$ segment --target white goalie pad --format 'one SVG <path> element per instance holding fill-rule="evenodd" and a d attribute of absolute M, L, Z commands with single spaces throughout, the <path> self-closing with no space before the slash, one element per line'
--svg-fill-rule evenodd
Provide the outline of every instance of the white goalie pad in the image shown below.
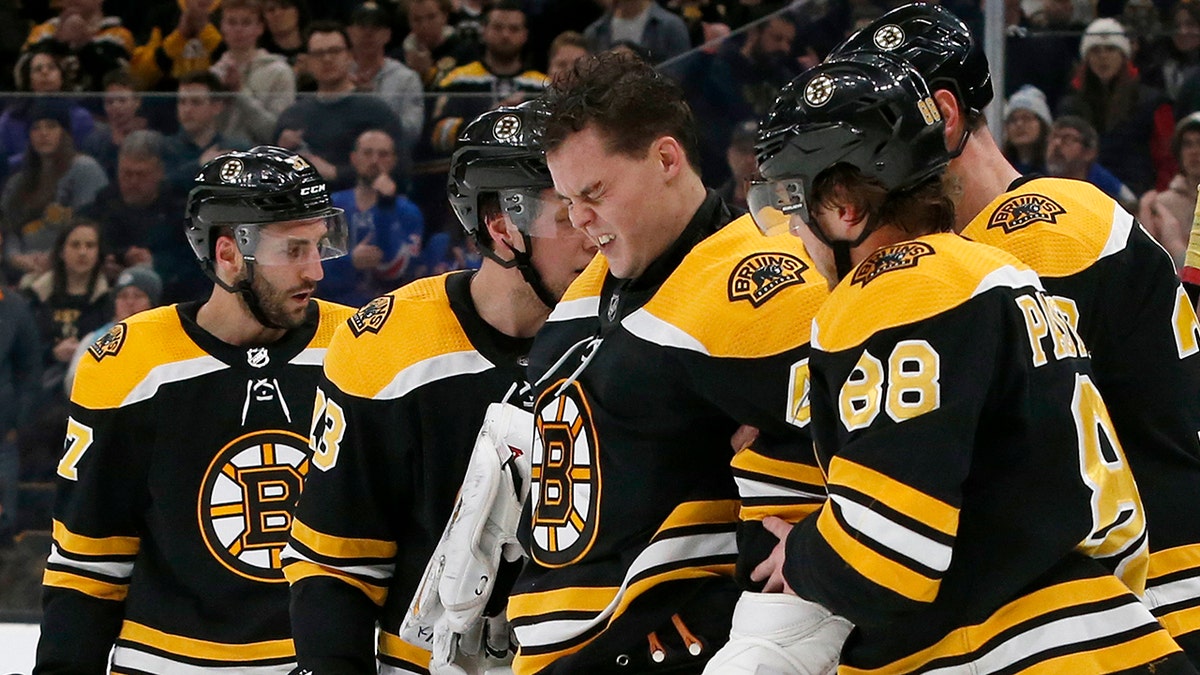
<path fill-rule="evenodd" d="M 729 642 L 716 653 L 703 671 L 703 675 L 831 675 L 836 672 L 842 647 L 854 626 L 849 621 L 831 613 L 819 604 L 782 593 L 757 593 L 743 592 L 735 608 Z"/>
<path fill-rule="evenodd" d="M 472 452 L 462 486 L 450 519 L 429 562 L 399 633 L 405 641 L 433 652 L 430 672 L 452 674 L 484 672 L 488 665 L 504 659 L 509 650 L 509 629 L 502 617 L 484 617 L 484 610 L 490 598 L 502 563 L 517 563 L 524 555 L 516 534 L 530 482 L 529 454 L 534 428 L 533 414 L 506 403 L 492 403 L 488 408 Z"/>

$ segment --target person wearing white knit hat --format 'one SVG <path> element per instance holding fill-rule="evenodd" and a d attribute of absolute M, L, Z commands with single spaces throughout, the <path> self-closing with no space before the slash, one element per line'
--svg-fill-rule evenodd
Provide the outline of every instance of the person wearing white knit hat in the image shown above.
<path fill-rule="evenodd" d="M 1104 17 L 1096 19 L 1089 24 L 1080 43 L 1080 57 L 1086 60 L 1090 51 L 1096 47 L 1106 47 L 1115 49 L 1121 52 L 1126 60 L 1132 59 L 1132 45 L 1123 26 L 1116 19 Z"/>
<path fill-rule="evenodd" d="M 1003 114 L 1004 126 L 1004 137 L 1001 151 L 1019 172 L 1027 174 L 1038 170 L 1042 166 L 1050 126 L 1053 120 L 1045 96 L 1041 90 L 1031 85 L 1025 85 L 1012 94 L 1005 105 Z"/>

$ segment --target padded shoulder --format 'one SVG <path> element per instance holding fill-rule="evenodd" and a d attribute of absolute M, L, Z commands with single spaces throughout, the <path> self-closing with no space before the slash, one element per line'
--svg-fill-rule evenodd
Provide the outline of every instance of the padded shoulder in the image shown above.
<path fill-rule="evenodd" d="M 957 235 L 947 233 L 929 235 L 879 249 L 864 260 L 835 288 L 827 303 L 817 314 L 813 346 L 825 351 L 839 351 L 859 345 L 876 332 L 921 321 L 949 311 L 996 287 L 1042 289 L 1036 274 L 1013 256 L 996 248 L 967 240 Z"/>
<path fill-rule="evenodd" d="M 763 237 L 749 216 L 742 216 L 713 234 L 694 248 L 646 306 L 626 319 L 627 328 L 644 339 L 691 349 L 717 357 L 752 358 L 774 355 L 808 343 L 813 316 L 828 295 L 827 282 L 817 271 L 799 239 L 790 235 Z"/>

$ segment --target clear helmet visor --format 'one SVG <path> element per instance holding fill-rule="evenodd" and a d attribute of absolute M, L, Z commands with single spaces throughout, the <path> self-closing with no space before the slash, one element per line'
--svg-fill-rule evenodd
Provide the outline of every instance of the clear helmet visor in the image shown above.
<path fill-rule="evenodd" d="M 747 193 L 747 203 L 754 222 L 764 235 L 771 236 L 787 233 L 797 234 L 807 223 L 808 215 L 808 207 L 802 179 L 797 177 L 772 180 L 753 180 Z"/>
<path fill-rule="evenodd" d="M 574 231 L 571 225 L 566 202 L 556 195 L 553 189 L 507 189 L 498 191 L 501 208 L 510 221 L 523 233 L 531 237 L 546 238 L 554 238 L 574 235 Z"/>
<path fill-rule="evenodd" d="M 344 256 L 348 251 L 348 227 L 344 212 L 336 208 L 333 213 L 323 216 L 275 223 L 234 225 L 234 236 L 242 256 L 258 265 L 268 266 L 309 264 Z"/>

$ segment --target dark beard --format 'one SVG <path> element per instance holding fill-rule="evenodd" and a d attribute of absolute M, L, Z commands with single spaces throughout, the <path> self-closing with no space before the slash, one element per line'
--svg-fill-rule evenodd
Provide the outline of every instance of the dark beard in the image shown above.
<path fill-rule="evenodd" d="M 307 308 L 293 313 L 284 308 L 294 293 L 315 290 L 315 284 L 303 285 L 284 290 L 278 289 L 260 275 L 256 274 L 253 279 L 251 287 L 258 301 L 261 312 L 274 325 L 290 330 L 303 325 L 307 317 Z"/>

